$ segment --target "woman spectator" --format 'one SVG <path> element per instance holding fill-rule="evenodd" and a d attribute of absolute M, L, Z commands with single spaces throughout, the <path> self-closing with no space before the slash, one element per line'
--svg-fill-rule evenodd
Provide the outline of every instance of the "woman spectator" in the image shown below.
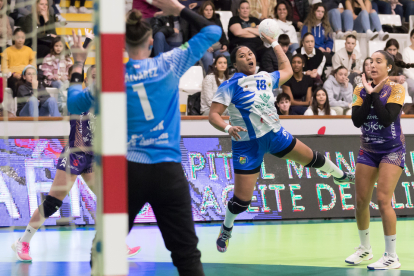
<path fill-rule="evenodd" d="M 59 112 L 57 103 L 55 99 L 49 95 L 43 86 L 38 82 L 36 68 L 31 65 L 25 67 L 22 73 L 22 80 L 20 80 L 17 90 L 17 102 L 18 100 L 16 116 L 29 116 L 31 117 L 46 116 L 58 117 L 62 115 Z M 37 91 L 37 98 L 36 95 L 35 91 Z"/>
<path fill-rule="evenodd" d="M 292 109 L 295 113 L 299 115 L 303 115 L 308 108 L 310 104 L 312 95 L 312 91 L 313 81 L 311 77 L 303 74 L 303 69 L 305 62 L 304 58 L 301 54 L 296 54 L 292 59 L 291 63 L 294 75 L 282 86 L 283 92 L 289 95 L 291 100 Z"/>
<path fill-rule="evenodd" d="M 269 18 L 274 18 L 274 14 L 273 13 L 276 3 L 276 1 L 272 0 L 249 0 L 250 8 L 250 15 L 251 17 L 255 17 L 261 20 Z"/>
<path fill-rule="evenodd" d="M 363 69 L 361 74 L 357 75 L 354 79 L 355 80 L 350 80 L 350 81 L 353 85 L 354 90 L 356 86 L 362 85 L 362 76 L 364 73 L 367 81 L 372 81 L 371 70 L 371 64 L 373 61 L 371 57 L 367 57 L 364 61 L 363 65 Z"/>
<path fill-rule="evenodd" d="M 75 6 L 75 4 L 76 0 L 70 0 L 70 6 L 68 10 L 69 13 L 82 13 L 87 14 L 92 13 L 92 11 L 86 8 L 85 5 L 86 0 L 80 0 L 80 6 L 78 10 Z"/>
<path fill-rule="evenodd" d="M 7 82 L 8 87 L 12 89 L 13 93 L 13 97 L 17 97 L 16 83 L 21 79 L 21 75 L 24 68 L 29 64 L 36 65 L 35 54 L 32 49 L 24 45 L 25 41 L 25 33 L 18 27 L 13 34 L 13 46 L 6 48 L 2 55 L 2 73 L 6 75 L 8 79 Z"/>
<path fill-rule="evenodd" d="M 276 103 L 275 103 L 278 115 L 299 115 L 292 110 L 291 105 L 291 99 L 289 95 L 285 93 L 282 92 L 282 93 L 278 95 L 276 99 Z"/>
<path fill-rule="evenodd" d="M 304 115 L 310 116 L 315 115 L 337 115 L 335 111 L 336 110 L 334 110 L 330 108 L 329 99 L 327 92 L 324 88 L 320 87 L 315 90 L 315 93 L 313 93 L 311 106 L 307 109 Z"/>
<path fill-rule="evenodd" d="M 200 113 L 205 116 L 209 116 L 210 109 L 212 102 L 212 100 L 218 88 L 222 82 L 229 79 L 229 72 L 227 64 L 227 58 L 223 55 L 219 55 L 215 60 L 213 66 L 213 72 L 205 77 L 203 81 L 201 95 L 201 104 Z"/>
<path fill-rule="evenodd" d="M 58 89 L 59 91 L 58 103 L 59 111 L 62 113 L 66 113 L 65 109 L 66 105 L 66 98 L 63 93 L 69 86 L 68 73 L 69 68 L 73 65 L 73 63 L 70 57 L 70 52 L 66 45 L 65 41 L 61 37 L 57 37 L 52 40 L 51 48 L 51 52 L 44 58 L 42 66 L 43 73 L 46 78 L 45 83 L 47 85 Z"/>
<path fill-rule="evenodd" d="M 222 31 L 222 35 L 219 41 L 210 47 L 201 59 L 205 72 L 208 73 L 210 67 L 213 63 L 214 58 L 217 58 L 218 55 L 230 56 L 228 49 L 228 41 L 225 33 L 223 30 L 222 24 L 219 15 L 215 13 L 215 7 L 213 3 L 209 1 L 205 1 L 202 5 L 199 11 L 199 13 L 203 16 L 208 20 L 221 27 Z M 194 34 L 197 33 L 195 27 L 191 26 L 192 30 L 190 31 Z"/>
<path fill-rule="evenodd" d="M 359 33 L 366 33 L 369 40 L 372 40 L 379 37 L 379 39 L 384 41 L 388 39 L 389 35 L 388 33 L 383 31 L 381 23 L 377 13 L 374 9 L 372 9 L 371 1 L 367 0 L 346 0 L 345 5 L 347 10 L 352 11 L 353 19 L 353 29 Z"/>
<path fill-rule="evenodd" d="M 323 73 L 324 67 L 325 69 L 326 58 L 320 49 L 315 48 L 315 41 L 314 36 L 310 33 L 304 34 L 301 42 L 302 44 L 301 48 L 297 49 L 293 54 L 302 54 L 305 58 L 304 74 L 310 76 L 314 81 L 316 85 L 322 85 L 323 83 L 321 77 Z"/>
<path fill-rule="evenodd" d="M 288 35 L 290 40 L 289 51 L 289 52 L 293 53 L 299 46 L 298 40 L 295 28 L 291 20 L 292 20 L 292 8 L 286 1 L 282 0 L 280 1 L 279 1 L 274 10 L 275 17 L 280 29 L 282 32 L 281 33 Z"/>
<path fill-rule="evenodd" d="M 292 21 L 296 31 L 300 31 L 307 16 L 309 12 L 310 8 L 309 1 L 307 0 L 289 0 L 289 4 L 292 6 L 293 20 Z"/>
<path fill-rule="evenodd" d="M 414 28 L 410 33 L 410 37 L 411 45 L 404 49 L 403 52 L 402 57 L 403 55 L 403 61 L 406 63 L 414 63 Z M 403 70 L 405 77 L 406 75 L 407 79 L 414 80 L 414 68 L 406 68 Z M 414 99 L 414 93 L 411 91 L 409 91 L 409 95 Z"/>
<path fill-rule="evenodd" d="M 352 13 L 348 10 L 344 10 L 341 0 L 322 0 L 328 14 L 329 21 L 333 30 L 333 37 L 337 39 L 341 39 L 348 36 L 348 35 L 352 34 L 356 37 L 356 31 L 353 31 L 353 20 Z"/>
<path fill-rule="evenodd" d="M 328 94 L 330 104 L 332 109 L 334 109 L 337 115 L 350 115 L 352 102 L 353 86 L 349 83 L 348 74 L 348 70 L 344 66 L 340 66 L 335 70 L 331 74 L 326 81 L 323 86 L 326 90 Z"/>
<path fill-rule="evenodd" d="M 51 49 L 50 46 L 52 39 L 56 37 L 55 22 L 54 16 L 50 12 L 47 0 L 36 0 L 36 12 L 28 15 L 22 19 L 22 29 L 26 34 L 30 34 L 37 29 L 37 58 L 44 58 L 48 54 L 49 54 Z M 30 38 L 26 40 L 25 45 L 31 47 L 32 43 L 32 39 Z M 37 23 L 36 27 L 33 26 L 33 16 L 37 16 L 35 20 Z"/>

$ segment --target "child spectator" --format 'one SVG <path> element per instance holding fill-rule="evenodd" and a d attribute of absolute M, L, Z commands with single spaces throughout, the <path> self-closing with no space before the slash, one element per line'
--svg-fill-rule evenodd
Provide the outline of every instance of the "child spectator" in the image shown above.
<path fill-rule="evenodd" d="M 355 49 L 357 41 L 355 35 L 350 35 L 346 37 L 345 43 L 345 47 L 337 50 L 333 57 L 332 62 L 334 70 L 343 65 L 348 70 L 349 74 L 349 79 L 352 80 L 356 77 L 355 76 L 361 73 L 362 65 L 361 54 Z"/>
<path fill-rule="evenodd" d="M 274 18 L 274 14 L 273 13 L 276 3 L 276 1 L 272 0 L 248 0 L 250 5 L 250 16 L 253 17 L 263 20 L 269 18 Z"/>
<path fill-rule="evenodd" d="M 293 53 L 299 46 L 298 40 L 295 28 L 292 23 L 292 8 L 286 1 L 282 0 L 280 1 L 279 1 L 274 10 L 276 20 L 282 33 L 289 36 L 290 41 L 289 46 L 289 52 Z"/>
<path fill-rule="evenodd" d="M 85 5 L 86 0 L 80 0 L 80 6 L 78 10 L 75 6 L 75 4 L 76 0 L 70 0 L 70 6 L 68 10 L 69 13 L 82 13 L 87 14 L 92 13 L 92 11 L 86 8 Z"/>
<path fill-rule="evenodd" d="M 277 57 L 272 47 L 266 50 L 266 51 L 263 55 L 261 61 L 260 66 L 261 64 L 261 71 L 265 71 L 269 73 L 271 73 L 278 70 L 278 62 Z M 290 42 L 289 37 L 289 36 L 285 34 L 281 34 L 278 39 L 278 42 L 282 48 L 289 60 L 293 59 L 292 58 L 292 53 L 288 51 Z"/>
<path fill-rule="evenodd" d="M 406 63 L 414 63 L 414 28 L 410 33 L 410 37 L 411 45 L 404 49 L 403 52 L 402 57 L 403 55 L 403 61 Z M 414 80 L 414 68 L 406 68 L 403 70 L 405 77 L 406 75 L 407 79 Z M 412 91 L 408 91 L 410 96 L 414 99 L 414 94 Z"/>
<path fill-rule="evenodd" d="M 340 66 L 335 70 L 333 70 L 332 74 L 328 78 L 323 85 L 323 88 L 325 88 L 328 94 L 330 104 L 332 109 L 334 109 L 337 115 L 349 115 L 351 110 L 353 90 L 353 86 L 349 83 L 348 74 L 348 70 L 344 66 Z"/>
<path fill-rule="evenodd" d="M 204 79 L 202 85 L 201 98 L 200 105 L 201 105 L 200 109 L 200 113 L 205 116 L 209 115 L 211 104 L 214 96 L 218 88 L 222 82 L 229 79 L 229 72 L 227 64 L 227 58 L 223 55 L 216 57 L 213 66 L 213 72 L 207 75 Z"/>
<path fill-rule="evenodd" d="M 303 69 L 305 62 L 304 58 L 301 54 L 296 54 L 292 59 L 291 63 L 294 75 L 282 86 L 283 92 L 289 95 L 291 99 L 291 108 L 295 113 L 302 116 L 309 106 L 311 101 L 313 81 L 311 77 L 303 74 Z"/>
<path fill-rule="evenodd" d="M 64 39 L 60 37 L 57 37 L 52 40 L 51 49 L 51 53 L 46 56 L 43 61 L 42 67 L 43 73 L 46 78 L 45 83 L 47 85 L 58 89 L 59 91 L 58 103 L 59 111 L 62 113 L 66 113 L 65 109 L 66 105 L 66 99 L 63 93 L 69 86 L 69 79 L 68 71 L 69 67 L 71 67 L 73 63 L 70 57 L 70 52 L 66 45 Z"/>
<path fill-rule="evenodd" d="M 297 115 L 291 108 L 291 100 L 289 95 L 285 93 L 282 92 L 282 93 L 278 95 L 276 99 L 276 103 L 275 103 L 278 115 Z"/>
<path fill-rule="evenodd" d="M 307 111 L 303 114 L 308 116 L 317 115 L 337 115 L 335 111 L 336 110 L 334 110 L 330 108 L 329 99 L 327 92 L 324 88 L 320 87 L 315 90 L 315 91 L 312 96 L 312 101 L 311 106 L 306 110 Z"/>
<path fill-rule="evenodd" d="M 7 86 L 12 89 L 13 93 L 13 97 L 17 97 L 17 92 L 16 87 L 17 81 L 21 79 L 21 75 L 24 68 L 29 64 L 36 65 L 35 60 L 35 54 L 32 49 L 24 45 L 26 37 L 24 32 L 18 27 L 13 34 L 13 46 L 6 48 L 2 55 L 2 73 L 7 75 Z"/>
<path fill-rule="evenodd" d="M 18 100 L 16 116 L 28 116 L 32 117 L 45 116 L 50 116 L 55 117 L 62 116 L 59 112 L 57 103 L 55 99 L 49 95 L 43 86 L 38 82 L 37 77 L 37 73 L 36 68 L 31 65 L 27 65 L 24 69 L 22 73 L 22 80 L 20 80 L 17 90 L 17 102 Z"/>
<path fill-rule="evenodd" d="M 361 85 L 362 85 L 362 74 L 366 74 L 365 75 L 367 82 L 371 82 L 372 81 L 371 72 L 371 64 L 373 61 L 371 57 L 368 57 L 364 60 L 363 65 L 362 73 L 357 75 L 352 82 L 351 78 L 350 81 L 353 85 L 354 90 L 356 86 Z"/>

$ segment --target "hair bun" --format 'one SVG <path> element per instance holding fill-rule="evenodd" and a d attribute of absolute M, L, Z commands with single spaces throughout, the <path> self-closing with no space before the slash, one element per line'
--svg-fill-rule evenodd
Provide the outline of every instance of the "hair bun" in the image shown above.
<path fill-rule="evenodd" d="M 126 24 L 129 25 L 136 25 L 141 22 L 142 18 L 142 14 L 139 10 L 135 9 L 132 9 L 129 13 L 127 17 Z"/>

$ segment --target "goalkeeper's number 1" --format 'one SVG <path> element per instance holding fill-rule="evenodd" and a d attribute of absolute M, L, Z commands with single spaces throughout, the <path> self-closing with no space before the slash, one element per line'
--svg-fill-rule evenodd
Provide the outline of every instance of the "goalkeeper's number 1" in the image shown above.
<path fill-rule="evenodd" d="M 149 101 L 148 96 L 143 83 L 139 83 L 132 86 L 134 92 L 137 92 L 139 98 L 143 109 L 145 118 L 147 121 L 155 119 L 154 118 L 154 117 L 152 109 Z"/>

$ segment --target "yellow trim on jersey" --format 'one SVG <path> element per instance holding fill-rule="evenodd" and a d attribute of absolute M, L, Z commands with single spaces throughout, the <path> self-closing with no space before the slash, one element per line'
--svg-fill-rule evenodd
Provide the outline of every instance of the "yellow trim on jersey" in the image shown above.
<path fill-rule="evenodd" d="M 387 84 L 389 84 L 391 87 L 391 93 L 387 101 L 387 103 L 394 103 L 402 105 L 404 104 L 405 96 L 405 90 L 403 86 L 403 85 L 390 81 L 388 81 Z"/>
<path fill-rule="evenodd" d="M 353 95 L 353 99 L 352 106 L 361 106 L 363 104 L 363 100 L 361 96 L 360 95 L 362 89 L 364 88 L 362 84 L 358 86 L 354 89 Z"/>

